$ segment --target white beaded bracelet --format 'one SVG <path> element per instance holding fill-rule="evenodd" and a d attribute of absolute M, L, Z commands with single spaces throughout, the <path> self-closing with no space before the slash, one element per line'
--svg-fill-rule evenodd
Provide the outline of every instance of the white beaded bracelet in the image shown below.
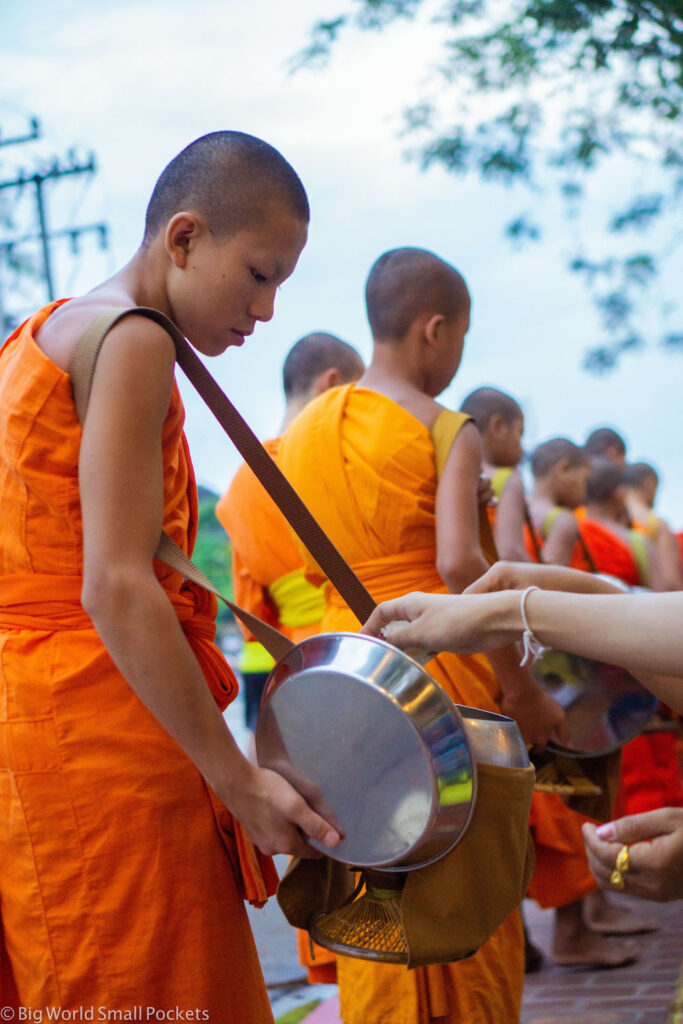
<path fill-rule="evenodd" d="M 540 590 L 538 586 L 530 586 L 522 593 L 520 606 L 522 622 L 524 627 L 523 638 L 523 657 L 519 666 L 524 666 L 528 662 L 531 668 L 547 648 L 537 639 L 529 625 L 526 613 L 526 602 L 529 595 L 532 591 Z"/>

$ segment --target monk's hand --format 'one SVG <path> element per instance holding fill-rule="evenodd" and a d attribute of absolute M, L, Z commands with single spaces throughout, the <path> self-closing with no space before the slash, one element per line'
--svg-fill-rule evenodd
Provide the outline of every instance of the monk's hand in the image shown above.
<path fill-rule="evenodd" d="M 500 708 L 502 713 L 514 719 L 517 722 L 526 745 L 540 751 L 544 749 L 548 741 L 552 739 L 564 745 L 568 744 L 569 739 L 566 730 L 564 710 L 533 678 L 530 673 L 526 673 L 523 686 L 501 687 L 502 693 Z"/>
<path fill-rule="evenodd" d="M 284 777 L 272 770 L 254 766 L 245 760 L 225 803 L 246 830 L 255 845 L 265 854 L 283 853 L 301 857 L 319 857 L 320 853 L 307 842 L 308 837 L 330 848 L 336 846 L 342 837 L 336 828 L 315 811 Z"/>
<path fill-rule="evenodd" d="M 494 506 L 497 502 L 491 480 L 488 476 L 481 474 L 478 479 L 477 490 L 477 502 L 479 506 Z"/>
<path fill-rule="evenodd" d="M 616 858 L 623 846 L 628 846 L 629 868 L 622 873 L 626 893 L 661 902 L 683 898 L 683 808 L 663 808 L 657 810 L 621 818 L 598 827 L 587 823 L 582 827 L 589 867 L 602 889 L 614 890 L 610 880 L 616 864 Z"/>

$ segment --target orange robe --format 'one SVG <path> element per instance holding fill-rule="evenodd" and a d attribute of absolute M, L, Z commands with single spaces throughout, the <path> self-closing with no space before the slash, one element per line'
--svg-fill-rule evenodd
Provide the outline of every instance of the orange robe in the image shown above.
<path fill-rule="evenodd" d="M 259 1024 L 273 1020 L 243 902 L 244 894 L 261 903 L 274 883 L 272 861 L 257 854 L 226 809 L 213 796 L 193 764 L 142 703 L 114 665 L 80 603 L 82 580 L 82 527 L 78 481 L 80 433 L 68 375 L 46 357 L 34 342 L 34 334 L 58 303 L 42 309 L 13 334 L 0 352 L 0 486 L 3 496 L 0 539 L 0 895 L 4 938 L 1 1004 L 12 998 L 45 1014 L 51 1006 L 74 1012 L 92 1005 L 122 1012 L 142 1003 L 165 1011 L 204 1009 L 213 1021 Z M 214 643 L 216 599 L 157 561 L 154 567 L 221 709 L 236 693 L 235 679 Z M 184 412 L 175 386 L 163 430 L 164 528 L 187 552 L 192 550 L 197 522 L 196 490 L 183 428 Z"/>
<path fill-rule="evenodd" d="M 217 503 L 216 514 L 231 540 L 233 561 L 233 586 L 235 603 L 274 626 L 296 644 L 320 631 L 324 602 L 320 590 L 305 580 L 302 555 L 285 518 L 248 465 L 243 464 L 237 472 L 227 492 Z M 297 930 L 298 961 L 306 967 L 309 983 L 334 983 L 336 979 L 335 954 L 315 944 L 312 951 L 307 933 Z M 277 458 L 279 438 L 263 442 L 271 457 Z M 253 642 L 253 635 L 240 624 L 246 642 Z"/>
<path fill-rule="evenodd" d="M 683 785 L 675 735 L 670 732 L 643 733 L 624 746 L 622 751 L 620 785 L 613 817 L 635 814 L 668 806 L 683 807 Z M 585 518 L 578 525 L 599 571 L 615 576 L 631 586 L 643 585 L 645 581 L 632 549 L 622 537 L 596 521 Z"/>
<path fill-rule="evenodd" d="M 314 401 L 298 416 L 281 441 L 280 466 L 378 602 L 415 589 L 443 593 L 447 591 L 435 568 L 435 527 L 436 469 L 430 432 L 408 412 L 379 393 L 351 385 L 329 391 Z M 518 1020 L 523 982 L 523 940 L 519 912 L 514 912 L 473 958 L 453 964 L 411 969 L 347 957 L 338 957 L 341 1012 L 345 1024 L 493 1024 L 510 1024 Z M 496 711 L 499 690 L 487 660 L 481 656 L 466 658 L 444 653 L 429 663 L 429 671 L 457 702 Z M 328 584 L 328 602 L 322 630 L 357 630 L 360 623 Z M 322 579 L 317 568 L 307 555 L 308 572 L 315 581 Z"/>

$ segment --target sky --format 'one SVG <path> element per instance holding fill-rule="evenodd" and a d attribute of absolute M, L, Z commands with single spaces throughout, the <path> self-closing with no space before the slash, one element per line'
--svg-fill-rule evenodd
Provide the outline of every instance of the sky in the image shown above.
<path fill-rule="evenodd" d="M 590 430 L 605 423 L 617 427 L 628 442 L 629 459 L 652 461 L 662 474 L 659 509 L 675 528 L 683 528 L 682 357 L 652 348 L 624 358 L 616 372 L 596 378 L 581 370 L 582 353 L 601 341 L 596 317 L 584 286 L 564 268 L 579 229 L 562 219 L 545 197 L 483 184 L 474 177 L 455 178 L 436 168 L 425 173 L 404 157 L 407 141 L 399 137 L 400 111 L 420 94 L 430 62 L 437 59 L 443 29 L 426 21 L 398 25 L 382 35 L 354 33 L 343 39 L 326 71 L 289 72 L 288 61 L 305 43 L 311 24 L 346 9 L 345 0 L 259 0 L 258 5 L 237 0 L 115 0 L 105 8 L 83 0 L 0 0 L 1 40 L 0 139 L 23 129 L 29 116 L 39 116 L 45 135 L 37 144 L 0 148 L 0 177 L 4 179 L 53 155 L 96 153 L 98 172 L 94 180 L 64 179 L 46 191 L 50 227 L 108 222 L 112 246 L 102 252 L 94 235 L 84 236 L 79 256 L 72 255 L 67 240 L 53 244 L 59 295 L 77 294 L 93 286 L 132 256 L 140 242 L 145 208 L 156 177 L 171 158 L 192 139 L 208 131 L 229 127 L 261 136 L 279 148 L 297 170 L 308 191 L 312 212 L 309 240 L 295 272 L 279 292 L 273 321 L 259 326 L 244 347 L 209 362 L 211 370 L 259 436 L 274 436 L 283 414 L 281 365 L 295 340 L 314 329 L 336 333 L 370 357 L 371 341 L 363 307 L 363 283 L 374 260 L 387 249 L 410 244 L 430 249 L 461 269 L 473 295 L 472 322 L 460 371 L 440 400 L 454 409 L 472 388 L 488 383 L 513 393 L 526 411 L 525 447 L 562 434 L 581 444 Z M 239 457 L 201 402 L 181 383 L 187 411 L 187 432 L 199 483 L 222 492 L 239 464 Z M 501 225 L 521 210 L 540 207 L 546 211 L 550 226 L 541 245 L 517 251 L 502 237 Z M 614 206 L 621 182 L 611 173 L 592 182 L 590 202 L 602 213 Z M 652 295 L 659 302 L 681 277 L 683 259 L 678 257 Z M 13 196 L 16 225 L 30 229 L 31 195 Z M 4 301 L 36 303 L 29 287 L 24 297 L 7 295 L 7 274 L 0 273 Z"/>

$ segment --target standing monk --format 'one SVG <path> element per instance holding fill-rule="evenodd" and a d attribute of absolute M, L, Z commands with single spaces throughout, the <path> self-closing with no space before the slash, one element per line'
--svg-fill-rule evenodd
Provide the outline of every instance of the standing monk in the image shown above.
<path fill-rule="evenodd" d="M 497 551 L 501 559 L 512 561 L 529 561 L 525 545 L 525 524 L 526 502 L 522 478 L 518 468 L 524 454 L 521 441 L 524 430 L 524 416 L 520 404 L 509 394 L 492 387 L 481 387 L 470 393 L 461 405 L 460 411 L 472 417 L 479 431 L 481 439 L 484 473 L 489 476 L 497 505 L 489 508 L 489 518 L 491 522 Z"/>
<path fill-rule="evenodd" d="M 683 590 L 683 569 L 679 544 L 677 539 L 666 522 L 655 513 L 654 508 L 659 482 L 659 478 L 655 469 L 646 462 L 627 465 L 624 472 L 624 481 L 626 488 L 626 507 L 633 527 L 646 535 L 653 543 L 657 552 L 662 576 L 662 590 Z"/>
<path fill-rule="evenodd" d="M 235 679 L 213 642 L 215 598 L 153 558 L 162 528 L 187 552 L 192 551 L 197 523 L 196 488 L 183 428 L 183 409 L 174 378 L 175 350 L 167 331 L 142 315 L 128 314 L 107 333 L 95 370 L 88 416 L 80 426 L 68 373 L 77 342 L 96 317 L 111 308 L 152 307 L 168 315 L 202 355 L 218 356 L 272 317 L 276 288 L 293 272 L 306 238 L 309 213 L 306 193 L 291 166 L 268 143 L 238 132 L 216 132 L 194 141 L 163 170 L 149 203 L 142 246 L 123 269 L 85 296 L 43 307 L 12 335 L 0 352 L 0 478 L 5 510 L 0 520 L 1 751 L 0 888 L 4 942 L 2 977 L 15 988 L 15 1003 L 49 1014 L 51 1007 L 74 1015 L 94 1005 L 120 1015 L 143 1002 L 161 1014 L 194 1013 L 193 1019 L 259 1024 L 272 1018 L 242 899 L 264 900 L 272 884 L 272 864 L 252 847 L 250 839 L 265 853 L 307 851 L 306 834 L 333 845 L 339 837 L 279 775 L 251 765 L 240 753 L 220 713 L 236 693 Z"/>
<path fill-rule="evenodd" d="M 233 588 L 237 604 L 273 625 L 296 643 L 317 632 L 324 612 L 324 597 L 321 589 L 305 580 L 303 559 L 286 520 L 248 465 L 243 464 L 236 473 L 227 492 L 217 503 L 216 514 L 232 542 Z M 301 338 L 290 350 L 283 365 L 283 386 L 286 405 L 284 417 L 277 437 L 263 442 L 272 457 L 276 459 L 281 435 L 307 403 L 328 389 L 358 379 L 365 368 L 362 359 L 354 348 L 331 334 L 316 332 Z M 247 666 L 244 675 L 252 676 L 245 681 L 248 729 L 254 732 L 264 682 L 274 662 L 246 628 L 240 625 L 245 638 L 242 667 Z"/>
<path fill-rule="evenodd" d="M 334 389 L 308 405 L 281 439 L 280 466 L 377 601 L 415 589 L 459 592 L 487 568 L 479 543 L 477 489 L 482 457 L 478 431 L 464 415 L 438 480 L 432 436 L 438 436 L 438 420 L 457 415 L 446 411 L 434 399 L 449 385 L 459 365 L 470 317 L 470 297 L 464 280 L 453 267 L 425 249 L 405 248 L 383 254 L 371 269 L 366 286 L 367 311 L 374 342 L 372 362 L 357 385 Z M 511 1024 L 518 1019 L 523 979 L 523 940 L 519 914 L 515 911 L 473 958 L 456 963 L 407 970 L 403 967 L 344 957 L 337 958 L 342 1015 L 345 1024 L 393 1024 L 400 1021 L 481 1024 Z M 497 675 L 484 657 L 437 656 L 427 667 L 456 702 L 509 713 L 518 718 L 528 743 L 544 743 L 561 721 L 561 711 L 518 665 L 520 655 L 510 648 L 491 657 Z M 329 584 L 323 630 L 357 630 L 361 625 Z M 321 582 L 319 571 L 309 557 L 306 564 L 312 577 Z"/>
<path fill-rule="evenodd" d="M 325 604 L 322 588 L 306 581 L 302 556 L 287 521 L 249 467 L 244 463 L 237 472 L 227 492 L 217 503 L 216 513 L 232 542 L 234 595 L 237 604 L 273 625 L 296 643 L 320 631 Z M 283 366 L 283 383 L 286 405 L 284 418 L 279 433 L 283 433 L 310 401 L 329 389 L 359 379 L 364 369 L 363 360 L 354 348 L 333 335 L 317 331 L 302 338 L 290 349 Z M 246 700 L 247 727 L 254 733 L 262 692 L 274 660 L 243 626 L 245 640 L 241 664 Z M 327 950 L 315 946 L 315 957 L 311 956 L 307 933 L 298 932 L 299 960 L 307 969 L 309 982 L 333 983 L 336 979 L 335 956 Z M 273 458 L 277 458 L 280 436 L 264 443 Z"/>

